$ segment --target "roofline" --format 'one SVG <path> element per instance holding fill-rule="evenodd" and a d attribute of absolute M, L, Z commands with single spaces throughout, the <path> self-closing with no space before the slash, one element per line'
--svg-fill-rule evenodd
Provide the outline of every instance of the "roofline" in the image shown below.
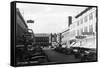
<path fill-rule="evenodd" d="M 66 32 L 70 30 L 71 29 L 66 29 L 68 30 L 64 30 L 62 33 L 61 31 L 61 34 Z"/>
<path fill-rule="evenodd" d="M 81 16 L 88 11 L 94 7 L 89 7 L 87 8 L 77 15 L 74 17 L 77 18 Z"/>
<path fill-rule="evenodd" d="M 28 28 L 28 26 L 27 26 L 23 17 L 18 8 L 16 10 L 18 9 L 18 11 L 16 12 L 20 17 L 26 27 Z"/>

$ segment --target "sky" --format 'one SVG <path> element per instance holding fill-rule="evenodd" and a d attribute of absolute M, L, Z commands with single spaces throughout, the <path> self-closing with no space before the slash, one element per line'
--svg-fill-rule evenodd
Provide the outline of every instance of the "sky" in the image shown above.
<path fill-rule="evenodd" d="M 72 16 L 74 20 L 74 17 L 82 11 L 86 9 L 88 7 L 82 7 L 78 6 L 80 7 L 72 6 L 66 6 L 52 5 L 37 4 L 22 3 L 17 3 L 17 9 L 18 7 L 20 11 L 25 20 L 25 21 L 30 20 L 34 20 L 34 23 L 27 24 L 29 28 L 33 30 L 35 34 L 36 33 L 58 33 L 62 31 L 63 31 L 63 30 L 68 28 L 68 16 Z"/>

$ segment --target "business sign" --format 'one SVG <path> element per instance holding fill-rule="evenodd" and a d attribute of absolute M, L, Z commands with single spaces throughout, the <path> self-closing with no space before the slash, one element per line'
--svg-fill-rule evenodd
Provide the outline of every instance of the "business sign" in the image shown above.
<path fill-rule="evenodd" d="M 34 23 L 34 20 L 27 20 L 27 23 Z"/>
<path fill-rule="evenodd" d="M 86 35 L 94 35 L 96 33 L 92 32 L 84 32 L 81 34 Z"/>
<path fill-rule="evenodd" d="M 82 39 L 86 38 L 86 36 L 76 36 L 77 39 Z"/>

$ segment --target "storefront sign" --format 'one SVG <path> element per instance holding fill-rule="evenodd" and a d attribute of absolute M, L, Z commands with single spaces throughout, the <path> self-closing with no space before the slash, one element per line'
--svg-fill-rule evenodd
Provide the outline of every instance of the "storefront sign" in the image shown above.
<path fill-rule="evenodd" d="M 86 38 L 86 36 L 76 36 L 77 39 L 81 39 Z"/>
<path fill-rule="evenodd" d="M 96 33 L 92 32 L 84 32 L 81 34 L 86 35 L 94 35 Z"/>

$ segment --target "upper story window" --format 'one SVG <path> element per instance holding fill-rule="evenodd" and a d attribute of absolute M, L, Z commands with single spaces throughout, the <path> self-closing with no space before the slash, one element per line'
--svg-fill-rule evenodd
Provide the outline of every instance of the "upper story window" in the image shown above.
<path fill-rule="evenodd" d="M 83 33 L 83 28 L 81 28 L 81 33 Z"/>
<path fill-rule="evenodd" d="M 88 30 L 87 25 L 84 29 L 84 32 L 88 32 Z"/>
<path fill-rule="evenodd" d="M 87 22 L 88 21 L 88 17 L 86 15 L 84 18 L 84 22 Z"/>
<path fill-rule="evenodd" d="M 95 33 L 97 30 L 97 24 L 95 24 Z"/>
<path fill-rule="evenodd" d="M 79 30 L 77 30 L 77 36 L 79 36 L 80 32 L 79 34 Z"/>
<path fill-rule="evenodd" d="M 91 12 L 89 15 L 89 20 L 92 20 L 93 18 L 93 14 Z"/>
<path fill-rule="evenodd" d="M 83 24 L 83 19 L 80 19 L 80 23 Z"/>
<path fill-rule="evenodd" d="M 93 25 L 90 25 L 89 28 L 89 32 L 93 32 Z"/>
<path fill-rule="evenodd" d="M 79 21 L 77 21 L 77 26 L 79 26 Z"/>

